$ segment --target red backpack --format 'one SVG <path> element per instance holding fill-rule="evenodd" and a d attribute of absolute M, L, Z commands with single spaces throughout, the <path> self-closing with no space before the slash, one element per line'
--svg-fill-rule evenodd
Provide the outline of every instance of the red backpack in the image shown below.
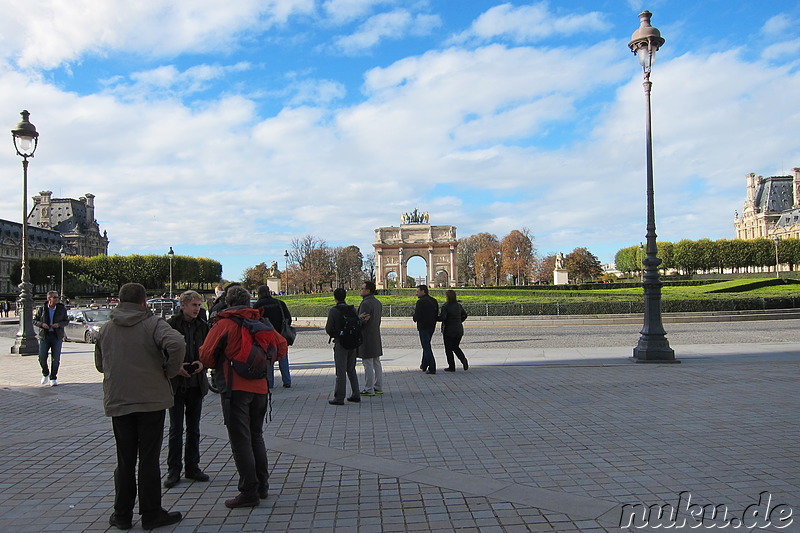
<path fill-rule="evenodd" d="M 246 379 L 265 379 L 269 368 L 278 358 L 277 348 L 269 332 L 275 329 L 259 320 L 245 319 L 233 316 L 227 316 L 226 318 L 234 321 L 240 326 L 241 340 L 239 352 L 232 357 L 227 357 L 228 363 L 234 372 Z"/>

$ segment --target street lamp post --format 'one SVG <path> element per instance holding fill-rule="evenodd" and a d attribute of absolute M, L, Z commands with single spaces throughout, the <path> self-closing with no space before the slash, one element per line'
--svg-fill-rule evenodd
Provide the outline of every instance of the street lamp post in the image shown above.
<path fill-rule="evenodd" d="M 63 244 L 60 248 L 59 252 L 61 259 L 61 274 L 60 287 L 61 301 L 65 300 L 64 281 L 64 261 L 66 254 L 66 250 Z"/>
<path fill-rule="evenodd" d="M 779 266 L 779 249 L 778 247 L 780 239 L 777 235 L 774 237 L 775 251 L 775 272 L 776 278 L 780 279 Z"/>
<path fill-rule="evenodd" d="M 38 354 L 38 344 L 32 324 L 33 314 L 33 305 L 32 288 L 28 266 L 28 255 L 27 218 L 28 214 L 27 201 L 27 181 L 28 158 L 32 158 L 38 145 L 38 133 L 35 127 L 28 119 L 30 114 L 26 109 L 21 112 L 22 120 L 11 131 L 16 153 L 23 158 L 23 186 L 21 250 L 21 273 L 20 294 L 18 300 L 18 308 L 22 308 L 19 317 L 19 329 L 15 338 L 15 344 L 11 348 L 11 353 L 22 355 L 33 355 Z"/>
<path fill-rule="evenodd" d="M 645 130 L 646 136 L 646 190 L 647 198 L 646 253 L 643 263 L 645 270 L 642 283 L 644 291 L 644 321 L 637 347 L 633 351 L 633 360 L 638 363 L 678 363 L 673 350 L 670 348 L 662 322 L 661 311 L 661 290 L 662 284 L 658 267 L 662 261 L 657 256 L 652 149 L 651 118 L 651 108 L 650 97 L 652 84 L 650 80 L 650 74 L 656 51 L 666 42 L 657 29 L 651 26 L 650 21 L 652 13 L 644 11 L 639 15 L 640 26 L 633 34 L 628 46 L 638 57 L 643 69 L 646 110 Z"/>
<path fill-rule="evenodd" d="M 173 264 L 174 252 L 171 245 L 167 254 L 169 259 L 169 298 L 172 299 L 173 295 Z"/>
<path fill-rule="evenodd" d="M 284 256 L 285 262 L 285 284 L 284 293 L 288 295 L 289 286 L 288 288 L 289 283 L 288 262 L 289 257 L 288 250 L 285 250 Z"/>
<path fill-rule="evenodd" d="M 516 287 L 520 285 L 519 281 L 520 273 L 520 267 L 519 263 L 520 257 L 520 250 L 518 246 L 515 250 L 516 277 L 515 283 Z"/>
<path fill-rule="evenodd" d="M 502 257 L 500 252 L 499 250 L 496 254 L 496 287 L 499 287 L 499 283 L 501 266 L 501 261 Z"/>

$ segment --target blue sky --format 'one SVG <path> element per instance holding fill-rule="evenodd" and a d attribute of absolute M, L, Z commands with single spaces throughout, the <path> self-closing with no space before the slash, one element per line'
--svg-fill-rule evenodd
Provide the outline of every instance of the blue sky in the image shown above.
<path fill-rule="evenodd" d="M 292 239 L 311 234 L 334 246 L 354 244 L 370 254 L 376 227 L 398 224 L 401 212 L 429 211 L 431 223 L 457 225 L 459 238 L 485 230 L 502 237 L 514 229 L 530 228 L 541 256 L 584 246 L 608 263 L 618 249 L 641 242 L 645 235 L 644 108 L 641 68 L 626 46 L 644 8 L 654 12 L 652 21 L 666 40 L 653 69 L 653 130 L 658 235 L 661 240 L 733 238 L 733 214 L 744 203 L 745 174 L 784 175 L 800 165 L 800 140 L 795 133 L 800 115 L 800 5 L 794 1 L 621 1 L 335 0 L 141 1 L 43 0 L 34 8 L 19 0 L 0 0 L 0 101 L 9 130 L 19 119 L 19 110 L 28 109 L 42 139 L 29 169 L 29 196 L 51 189 L 58 198 L 96 194 L 96 217 L 111 239 L 110 254 L 165 253 L 171 245 L 178 254 L 207 256 L 222 262 L 226 279 L 238 279 L 247 266 L 281 260 Z M 21 168 L 10 141 L 0 153 L 0 218 L 19 220 Z"/>

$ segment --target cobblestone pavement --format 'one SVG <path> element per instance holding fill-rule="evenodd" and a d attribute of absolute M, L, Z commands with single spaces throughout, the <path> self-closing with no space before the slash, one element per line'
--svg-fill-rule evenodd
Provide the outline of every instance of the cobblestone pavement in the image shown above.
<path fill-rule="evenodd" d="M 237 479 L 216 395 L 210 394 L 203 408 L 202 466 L 211 476 L 210 483 L 183 482 L 164 492 L 164 507 L 185 512 L 184 521 L 162 531 L 209 532 L 238 531 L 390 532 L 417 531 L 510 532 L 660 531 L 635 520 L 627 527 L 620 527 L 636 504 L 676 506 L 690 494 L 694 504 L 724 506 L 735 521 L 767 491 L 774 512 L 760 521 L 730 524 L 736 531 L 800 531 L 800 400 L 798 395 L 800 342 L 772 342 L 768 344 L 673 344 L 681 365 L 636 365 L 627 360 L 632 347 L 471 349 L 469 371 L 426 375 L 418 370 L 420 351 L 417 346 L 389 349 L 384 357 L 386 394 L 339 407 L 328 405 L 334 381 L 331 350 L 301 347 L 291 352 L 293 388 L 280 388 L 273 394 L 273 418 L 266 429 L 271 471 L 269 498 L 256 508 L 228 510 L 222 500 L 235 494 Z M 106 531 L 113 500 L 114 443 L 109 421 L 102 414 L 100 376 L 94 369 L 90 345 L 66 343 L 57 388 L 40 387 L 37 358 L 0 354 L 0 445 L 0 532 Z M 794 511 L 791 525 L 778 520 L 787 507 Z M 441 369 L 445 359 L 439 348 L 435 351 Z M 13 339 L 4 337 L 0 346 L 11 346 Z"/>

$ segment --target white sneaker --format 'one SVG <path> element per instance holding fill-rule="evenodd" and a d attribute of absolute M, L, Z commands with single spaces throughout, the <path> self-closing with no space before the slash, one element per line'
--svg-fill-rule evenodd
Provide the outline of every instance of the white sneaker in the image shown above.
<path fill-rule="evenodd" d="M 54 379 L 49 381 L 49 386 L 53 387 L 58 385 L 57 380 Z"/>
<path fill-rule="evenodd" d="M 40 383 L 43 385 L 47 385 L 49 380 L 49 376 L 42 376 Z"/>

